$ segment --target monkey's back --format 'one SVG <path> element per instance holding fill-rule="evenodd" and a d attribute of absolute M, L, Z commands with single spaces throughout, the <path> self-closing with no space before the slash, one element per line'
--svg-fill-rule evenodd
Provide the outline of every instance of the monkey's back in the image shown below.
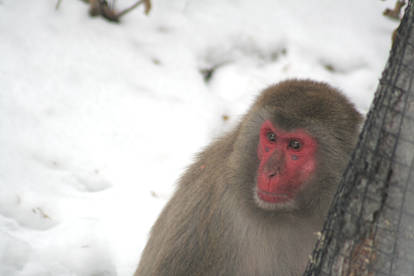
<path fill-rule="evenodd" d="M 218 263 L 229 262 L 233 259 L 232 246 L 223 241 L 229 238 L 228 223 L 220 205 L 226 195 L 223 177 L 226 175 L 226 168 L 220 165 L 230 154 L 232 150 L 232 139 L 227 137 L 236 135 L 234 131 L 225 138 L 217 141 L 200 153 L 198 159 L 186 172 L 182 177 L 175 193 L 162 212 L 152 229 L 149 241 L 143 252 L 138 269 L 134 275 L 155 275 L 233 275 L 233 271 L 226 269 L 217 269 Z M 214 160 L 222 160 L 215 163 Z"/>

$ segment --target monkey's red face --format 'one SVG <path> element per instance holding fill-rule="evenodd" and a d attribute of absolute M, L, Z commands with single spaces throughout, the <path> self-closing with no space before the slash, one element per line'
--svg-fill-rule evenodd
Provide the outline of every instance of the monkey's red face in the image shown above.
<path fill-rule="evenodd" d="M 309 134 L 303 130 L 298 129 L 288 132 L 275 127 L 268 119 L 262 125 L 260 131 L 260 138 L 258 148 L 258 157 L 260 161 L 257 176 L 257 184 L 256 189 L 257 197 L 261 200 L 273 204 L 286 203 L 294 199 L 301 188 L 314 173 L 316 166 L 315 155 L 317 144 L 314 138 Z"/>

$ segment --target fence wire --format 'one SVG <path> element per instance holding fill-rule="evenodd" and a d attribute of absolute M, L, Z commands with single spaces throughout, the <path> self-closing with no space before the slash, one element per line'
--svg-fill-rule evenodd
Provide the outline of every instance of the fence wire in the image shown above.
<path fill-rule="evenodd" d="M 392 49 L 369 112 L 356 149 L 345 172 L 325 223 L 320 237 L 304 275 L 309 276 L 323 275 L 342 276 L 414 276 L 414 84 L 414 2 L 410 0 L 396 35 Z"/>

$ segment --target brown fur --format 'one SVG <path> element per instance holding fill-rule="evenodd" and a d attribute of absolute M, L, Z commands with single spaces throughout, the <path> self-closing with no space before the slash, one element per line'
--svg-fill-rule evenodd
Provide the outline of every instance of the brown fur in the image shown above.
<path fill-rule="evenodd" d="M 315 232 L 320 230 L 332 197 L 356 140 L 361 120 L 361 116 L 346 98 L 326 84 L 310 81 L 289 80 L 265 89 L 237 128 L 206 148 L 181 179 L 177 190 L 166 206 L 152 229 L 151 235 L 140 261 L 135 276 L 192 275 L 236 275 L 240 276 L 263 275 L 295 276 L 302 275 L 316 238 Z M 297 128 L 304 128 L 316 138 L 318 143 L 317 160 L 319 169 L 298 196 L 298 206 L 288 210 L 270 211 L 261 209 L 255 202 L 253 197 L 258 165 L 257 149 L 260 125 L 267 119 L 286 130 Z"/>

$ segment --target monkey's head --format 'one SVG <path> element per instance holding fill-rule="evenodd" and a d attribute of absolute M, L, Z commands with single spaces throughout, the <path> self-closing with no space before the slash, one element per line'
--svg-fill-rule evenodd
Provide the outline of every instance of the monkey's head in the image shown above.
<path fill-rule="evenodd" d="M 261 94 L 241 124 L 233 153 L 230 158 L 230 163 L 233 168 L 236 164 L 243 180 L 239 185 L 244 185 L 243 190 L 247 199 L 251 199 L 252 204 L 260 209 L 274 211 L 285 211 L 310 210 L 321 204 L 329 204 L 356 141 L 362 117 L 350 102 L 336 90 L 326 84 L 310 81 L 289 80 L 268 88 Z"/>

